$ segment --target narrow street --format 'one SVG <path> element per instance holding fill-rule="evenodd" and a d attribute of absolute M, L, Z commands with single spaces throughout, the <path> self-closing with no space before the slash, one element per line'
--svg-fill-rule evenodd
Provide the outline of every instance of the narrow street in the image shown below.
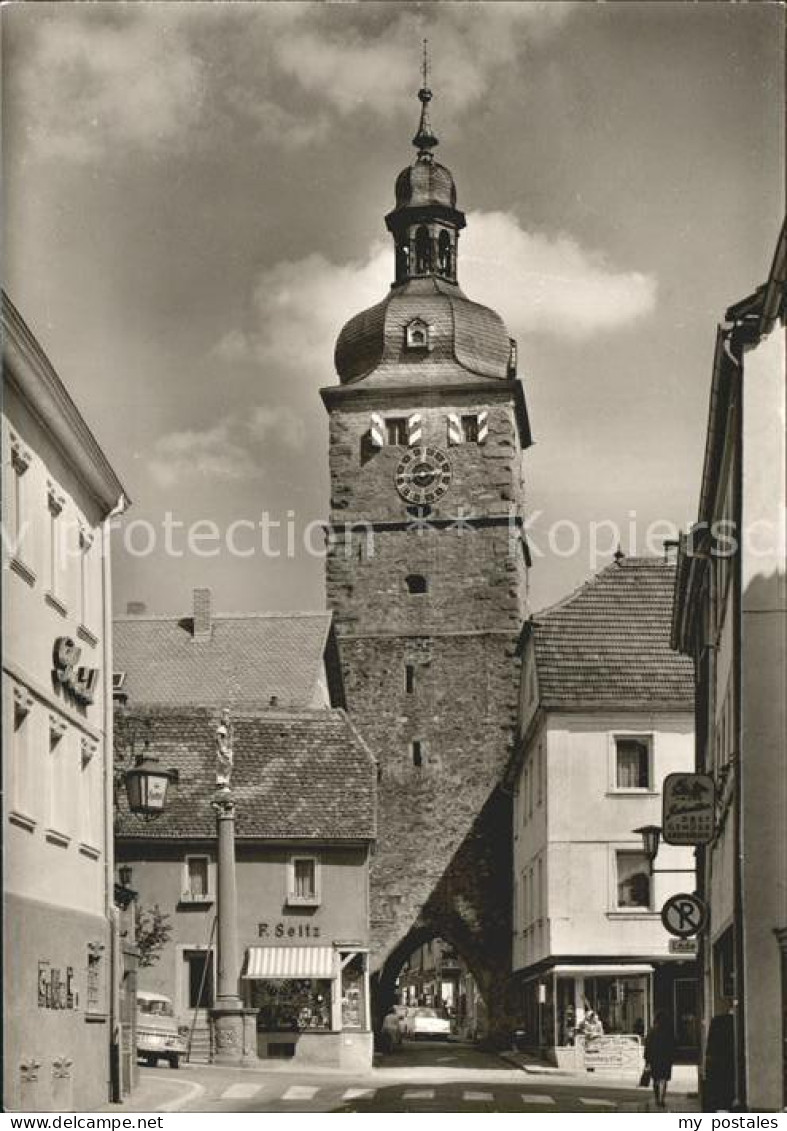
<path fill-rule="evenodd" d="M 617 1112 L 649 1110 L 650 1093 L 615 1081 L 580 1080 L 555 1074 L 531 1074 L 509 1064 L 496 1055 L 462 1042 L 407 1042 L 391 1056 L 375 1058 L 375 1066 L 366 1073 L 356 1074 L 267 1065 L 260 1069 L 228 1069 L 198 1065 L 185 1066 L 177 1079 L 199 1084 L 203 1090 L 180 1108 L 185 1111 L 278 1113 L 291 1112 L 356 1112 L 360 1113 L 429 1112 Z M 695 1110 L 684 1096 L 674 1096 L 667 1105 L 674 1111 Z M 141 1070 L 141 1085 L 166 1072 L 165 1067 Z"/>

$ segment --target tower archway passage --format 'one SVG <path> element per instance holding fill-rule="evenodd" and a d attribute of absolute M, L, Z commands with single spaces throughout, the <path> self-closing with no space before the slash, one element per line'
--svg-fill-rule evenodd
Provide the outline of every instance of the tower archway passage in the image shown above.
<path fill-rule="evenodd" d="M 488 1006 L 490 1036 L 509 1033 L 504 991 L 511 963 L 510 799 L 499 787 L 515 738 L 518 679 L 517 641 L 527 609 L 527 554 L 524 538 L 523 454 L 531 441 L 524 391 L 511 362 L 512 342 L 499 314 L 468 299 L 456 282 L 458 235 L 464 224 L 451 172 L 433 159 L 436 139 L 426 114 L 432 92 L 422 88 L 416 160 L 396 178 L 396 207 L 385 219 L 394 241 L 395 282 L 382 302 L 352 318 L 338 335 L 335 358 L 340 384 L 321 391 L 330 419 L 331 507 L 326 572 L 327 600 L 334 613 L 349 712 L 379 762 L 378 840 L 371 868 L 372 971 L 375 976 L 378 1019 L 392 1001 L 398 968 L 417 940 L 440 936 L 465 955 Z M 428 327 L 428 348 L 413 348 L 407 328 Z M 429 233 L 430 258 L 424 259 L 417 232 Z"/>

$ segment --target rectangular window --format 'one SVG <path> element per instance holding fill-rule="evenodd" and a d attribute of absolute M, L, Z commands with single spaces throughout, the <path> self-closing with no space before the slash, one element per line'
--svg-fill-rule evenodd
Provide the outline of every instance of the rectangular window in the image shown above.
<path fill-rule="evenodd" d="M 290 859 L 287 903 L 291 904 L 313 906 L 320 903 L 319 862 L 316 856 L 295 856 Z"/>
<path fill-rule="evenodd" d="M 622 909 L 633 908 L 651 909 L 651 880 L 648 860 L 643 852 L 631 851 L 618 851 L 616 855 L 617 906 Z"/>
<path fill-rule="evenodd" d="M 61 518 L 65 502 L 65 498 L 54 484 L 49 482 L 47 486 L 47 495 L 49 515 L 49 548 L 48 571 L 48 595 L 61 605 L 64 612 L 66 607 L 63 603 L 64 593 L 63 577 L 65 560 L 66 556 L 64 543 L 63 527 Z"/>
<path fill-rule="evenodd" d="M 81 781 L 80 786 L 81 840 L 84 845 L 98 849 L 102 839 L 100 825 L 102 810 L 101 801 L 99 793 L 100 785 L 98 750 L 97 744 L 84 737 L 81 741 Z"/>
<path fill-rule="evenodd" d="M 25 475 L 32 461 L 32 455 L 15 435 L 9 434 L 10 464 L 5 485 L 4 497 L 9 503 L 8 516 L 4 518 L 6 524 L 7 552 L 10 560 L 20 567 L 17 571 L 30 583 L 35 582 L 35 576 L 30 567 L 32 559 L 32 534 L 27 508 Z"/>
<path fill-rule="evenodd" d="M 463 440 L 467 443 L 478 443 L 479 439 L 479 420 L 477 414 L 461 415 L 461 427 Z"/>
<path fill-rule="evenodd" d="M 385 423 L 387 444 L 392 445 L 407 446 L 409 441 L 408 424 L 406 418 L 386 418 Z"/>
<path fill-rule="evenodd" d="M 416 740 L 411 743 L 412 762 L 415 767 L 419 768 L 423 765 L 422 744 L 420 740 Z"/>
<path fill-rule="evenodd" d="M 537 805 L 541 807 L 543 800 L 545 757 L 543 745 L 539 745 L 537 752 L 537 761 L 536 765 L 537 771 Z"/>
<path fill-rule="evenodd" d="M 530 770 L 529 765 L 525 765 L 523 775 L 522 802 L 522 821 L 523 825 L 527 824 L 528 816 L 528 805 L 529 783 Z"/>
<path fill-rule="evenodd" d="M 93 533 L 85 527 L 81 527 L 79 533 L 79 623 L 85 628 L 90 629 L 94 627 L 93 620 L 92 593 L 91 589 L 93 556 L 92 552 L 93 540 Z"/>
<path fill-rule="evenodd" d="M 64 835 L 70 835 L 70 819 L 71 809 L 70 805 L 69 740 L 67 724 L 58 716 L 51 715 L 49 723 L 49 740 L 50 762 L 49 785 L 50 807 L 50 829 Z"/>
<path fill-rule="evenodd" d="M 184 878 L 183 901 L 205 902 L 210 900 L 210 878 L 209 859 L 207 855 L 190 855 L 185 858 L 184 871 Z"/>
<path fill-rule="evenodd" d="M 415 685 L 415 667 L 411 664 L 405 664 L 405 692 L 408 694 L 413 694 Z"/>
<path fill-rule="evenodd" d="M 651 743 L 648 737 L 615 737 L 615 789 L 651 789 Z"/>

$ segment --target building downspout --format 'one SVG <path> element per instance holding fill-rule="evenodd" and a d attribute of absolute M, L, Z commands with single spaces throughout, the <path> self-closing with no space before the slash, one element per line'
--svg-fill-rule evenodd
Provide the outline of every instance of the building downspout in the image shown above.
<path fill-rule="evenodd" d="M 739 548 L 734 560 L 733 584 L 735 605 L 733 655 L 736 659 L 734 674 L 735 682 L 734 700 L 736 753 L 734 766 L 733 819 L 734 866 L 733 871 L 733 933 L 735 980 L 735 996 L 736 1088 L 738 1107 L 745 1111 L 747 1107 L 747 1089 L 745 1011 L 745 947 L 743 909 L 743 888 L 742 725 L 743 721 L 742 700 L 743 665 L 742 646 L 742 596 L 743 464 L 744 407 L 743 402 L 743 345 L 737 368 L 734 450 L 735 454 L 734 479 L 735 519 Z"/>
<path fill-rule="evenodd" d="M 114 900 L 114 790 L 113 691 L 112 600 L 111 557 L 110 549 L 112 520 L 124 512 L 129 502 L 122 494 L 115 507 L 104 520 L 101 527 L 102 570 L 102 645 L 104 676 L 103 716 L 104 750 L 104 847 L 106 917 L 110 927 L 109 1053 L 108 1057 L 109 1079 L 107 1083 L 107 1095 L 112 1099 L 121 1099 L 112 1095 L 113 1079 L 113 1045 L 120 1046 L 120 978 L 121 970 L 119 917 Z"/>

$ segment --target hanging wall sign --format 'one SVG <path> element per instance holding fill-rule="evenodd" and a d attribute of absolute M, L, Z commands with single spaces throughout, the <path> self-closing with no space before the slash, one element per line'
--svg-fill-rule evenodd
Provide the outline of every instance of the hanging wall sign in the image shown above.
<path fill-rule="evenodd" d="M 662 833 L 665 844 L 689 846 L 708 844 L 712 841 L 715 829 L 715 783 L 710 775 L 694 773 L 671 773 L 665 778 L 663 786 Z"/>

